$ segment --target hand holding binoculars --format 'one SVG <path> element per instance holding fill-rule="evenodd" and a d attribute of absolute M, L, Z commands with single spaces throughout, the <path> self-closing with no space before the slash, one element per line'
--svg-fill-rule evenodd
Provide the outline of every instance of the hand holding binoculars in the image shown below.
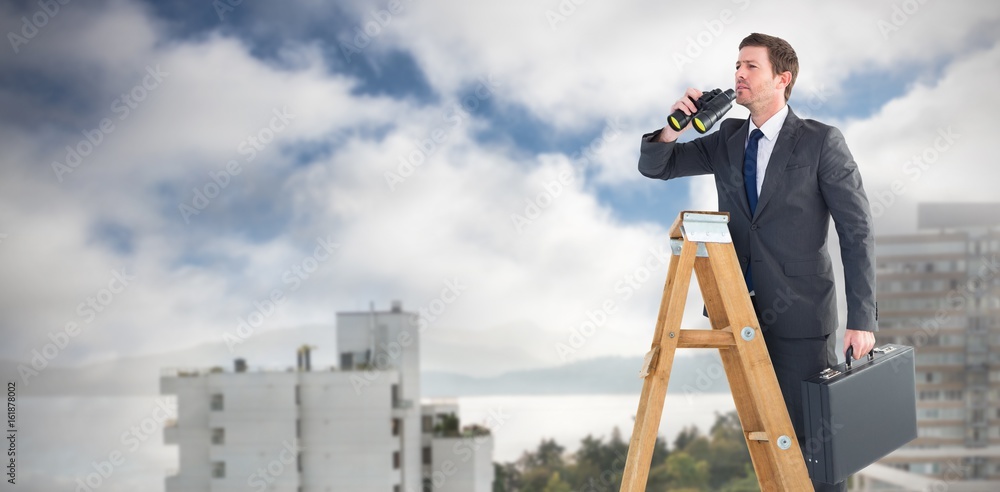
<path fill-rule="evenodd" d="M 692 121 L 696 130 L 703 134 L 709 131 L 716 122 L 731 109 L 735 96 L 735 91 L 731 89 L 723 90 L 718 88 L 711 91 L 705 91 L 699 99 L 693 101 L 698 111 L 692 115 L 687 115 L 680 109 L 674 111 L 668 118 L 668 125 L 674 130 L 680 132 Z"/>

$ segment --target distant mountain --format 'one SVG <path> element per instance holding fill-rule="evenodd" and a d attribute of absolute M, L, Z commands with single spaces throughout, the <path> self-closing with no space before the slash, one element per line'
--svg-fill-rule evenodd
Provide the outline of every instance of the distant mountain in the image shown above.
<path fill-rule="evenodd" d="M 0 361 L 0 377 L 18 383 L 18 394 L 22 396 L 131 396 L 159 394 L 159 380 L 162 373 L 174 369 L 206 369 L 215 365 L 231 372 L 234 358 L 246 358 L 251 372 L 263 367 L 269 370 L 292 370 L 295 363 L 295 350 L 304 343 L 317 347 L 313 357 L 313 368 L 325 370 L 337 361 L 334 332 L 329 326 L 304 326 L 291 329 L 276 329 L 255 334 L 231 352 L 223 341 L 204 344 L 184 350 L 148 355 L 121 358 L 77 367 L 61 367 L 52 364 L 32 375 L 28 373 L 28 384 L 24 384 L 23 371 L 32 367 L 30 362 Z M 451 371 L 422 371 L 422 397 L 525 394 L 627 394 L 641 392 L 642 382 L 637 376 L 642 364 L 642 358 L 604 357 L 574 362 L 560 366 L 508 371 L 492 376 L 474 376 Z M 717 353 L 710 352 L 699 355 L 678 355 L 674 360 L 669 391 L 708 392 L 728 392 L 728 384 Z"/>
<path fill-rule="evenodd" d="M 265 331 L 253 334 L 232 350 L 222 341 L 203 344 L 182 350 L 154 354 L 126 357 L 74 367 L 58 366 L 58 355 L 35 375 L 25 370 L 34 370 L 31 360 L 20 362 L 0 360 L 0 377 L 18 383 L 18 394 L 24 396 L 134 396 L 159 394 L 159 379 L 162 373 L 174 369 L 206 369 L 216 366 L 232 372 L 235 358 L 244 358 L 251 369 L 285 370 L 296 366 L 296 349 L 305 343 L 319 348 L 313 354 L 313 368 L 327 368 L 336 360 L 335 337 L 330 327 L 317 325 Z M 43 358 L 35 357 L 36 367 L 41 365 Z M 23 382 L 27 373 L 27 385 Z"/>
<path fill-rule="evenodd" d="M 491 377 L 473 377 L 451 372 L 424 371 L 421 380 L 421 392 L 424 397 L 448 397 L 489 395 L 582 394 L 631 394 L 641 392 L 642 382 L 638 375 L 643 363 L 642 358 L 604 357 L 585 360 L 550 368 L 514 371 Z M 728 383 L 717 352 L 702 355 L 674 357 L 668 392 L 719 393 L 729 393 Z"/>

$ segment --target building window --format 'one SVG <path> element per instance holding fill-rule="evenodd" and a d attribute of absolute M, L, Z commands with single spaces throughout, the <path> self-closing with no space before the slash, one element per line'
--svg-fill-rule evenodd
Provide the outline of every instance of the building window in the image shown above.
<path fill-rule="evenodd" d="M 296 435 L 297 439 L 302 437 L 302 432 L 301 419 L 296 419 Z"/>
<path fill-rule="evenodd" d="M 401 465 L 401 458 L 400 453 L 401 452 L 397 451 L 393 453 L 393 469 L 399 469 Z"/>
<path fill-rule="evenodd" d="M 213 428 L 211 436 L 211 443 L 214 445 L 220 445 L 225 444 L 225 428 Z"/>
<path fill-rule="evenodd" d="M 220 411 L 224 410 L 224 399 L 223 394 L 219 393 L 211 395 L 210 409 L 213 411 Z"/>
<path fill-rule="evenodd" d="M 225 478 L 226 474 L 225 473 L 226 469 L 225 468 L 225 462 L 212 462 L 212 478 Z"/>
<path fill-rule="evenodd" d="M 303 462 L 302 453 L 298 453 L 296 458 L 297 460 L 297 471 L 301 473 L 303 470 Z"/>
<path fill-rule="evenodd" d="M 341 370 L 351 370 L 354 368 L 353 353 L 349 352 L 341 353 Z"/>
<path fill-rule="evenodd" d="M 919 399 L 923 401 L 934 400 L 940 400 L 940 391 L 936 390 L 924 390 L 919 392 Z"/>
<path fill-rule="evenodd" d="M 422 461 L 424 465 L 432 465 L 432 448 L 428 446 L 422 448 Z"/>
<path fill-rule="evenodd" d="M 428 478 L 423 480 L 423 492 L 433 492 L 433 480 Z"/>
<path fill-rule="evenodd" d="M 433 432 L 433 416 L 429 415 L 424 415 L 422 418 L 422 433 L 428 434 Z"/>
<path fill-rule="evenodd" d="M 393 492 L 401 492 L 401 488 L 399 484 L 393 486 Z"/>
<path fill-rule="evenodd" d="M 301 405 L 301 389 L 300 385 L 296 385 L 295 388 L 295 401 L 296 405 Z"/>
<path fill-rule="evenodd" d="M 399 436 L 401 432 L 402 423 L 401 419 L 394 418 L 391 425 L 392 429 L 392 436 Z"/>

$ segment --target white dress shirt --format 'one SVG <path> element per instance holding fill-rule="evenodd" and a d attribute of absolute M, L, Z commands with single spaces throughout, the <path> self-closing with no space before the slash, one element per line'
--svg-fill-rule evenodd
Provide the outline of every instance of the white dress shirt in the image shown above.
<path fill-rule="evenodd" d="M 760 195 L 768 163 L 778 135 L 788 114 L 788 107 L 787 104 L 764 123 L 760 129 L 764 135 L 758 142 L 756 184 L 758 196 Z M 749 118 L 749 128 L 747 140 L 744 145 L 748 145 L 749 135 L 753 130 L 758 128 L 754 123 L 752 118 Z"/>

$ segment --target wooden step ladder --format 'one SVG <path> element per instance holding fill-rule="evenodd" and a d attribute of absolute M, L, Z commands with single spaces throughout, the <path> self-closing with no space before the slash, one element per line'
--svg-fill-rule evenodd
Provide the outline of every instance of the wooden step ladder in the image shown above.
<path fill-rule="evenodd" d="M 670 263 L 651 348 L 646 355 L 640 375 L 644 380 L 620 490 L 637 492 L 645 489 L 676 348 L 714 348 L 719 350 L 761 490 L 799 492 L 813 489 L 759 326 L 735 252 L 728 227 L 729 213 L 685 211 L 679 214 L 669 233 L 673 257 Z M 696 273 L 712 328 L 708 330 L 680 329 L 693 269 Z"/>

